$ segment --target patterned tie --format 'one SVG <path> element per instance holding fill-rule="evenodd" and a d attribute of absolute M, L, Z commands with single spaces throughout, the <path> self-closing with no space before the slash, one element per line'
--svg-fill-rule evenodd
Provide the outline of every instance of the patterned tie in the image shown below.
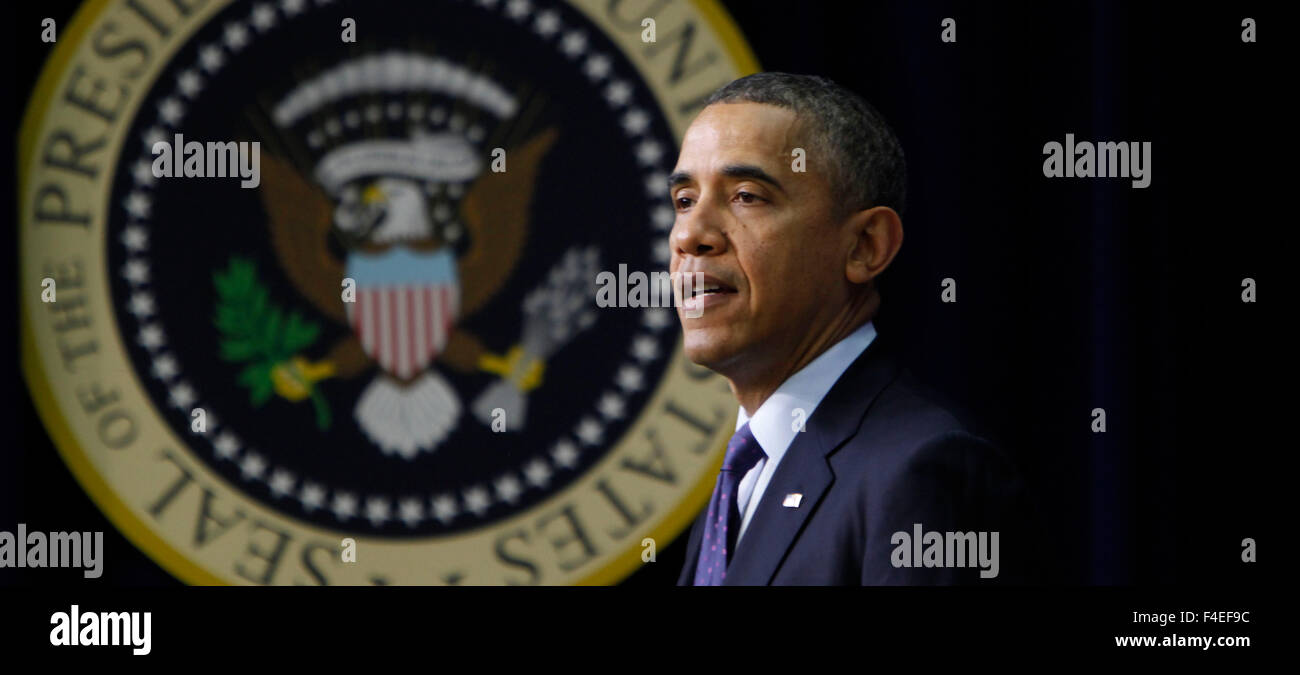
<path fill-rule="evenodd" d="M 734 542 L 740 526 L 737 489 L 738 484 L 743 477 L 765 454 L 746 423 L 730 440 L 716 486 L 711 499 L 701 543 L 694 581 L 695 586 L 722 586 L 729 560 L 728 551 L 734 548 Z"/>

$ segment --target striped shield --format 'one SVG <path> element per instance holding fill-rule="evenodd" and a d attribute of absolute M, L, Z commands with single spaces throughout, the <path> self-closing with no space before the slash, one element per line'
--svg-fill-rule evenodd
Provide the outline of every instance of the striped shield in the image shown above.
<path fill-rule="evenodd" d="M 401 246 L 396 246 L 380 254 L 370 255 L 354 251 L 348 255 L 346 275 L 357 283 L 355 302 L 345 302 L 349 323 L 360 340 L 364 352 L 376 361 L 382 369 L 402 380 L 406 380 L 424 371 L 445 346 L 458 312 L 460 296 L 454 255 L 446 248 L 427 253 L 416 252 Z"/>

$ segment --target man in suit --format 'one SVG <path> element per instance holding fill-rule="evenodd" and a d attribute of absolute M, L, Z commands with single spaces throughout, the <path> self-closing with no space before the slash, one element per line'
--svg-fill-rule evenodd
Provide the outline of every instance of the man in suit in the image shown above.
<path fill-rule="evenodd" d="M 687 357 L 727 378 L 741 409 L 710 504 L 692 528 L 679 585 L 842 585 L 996 583 L 1019 571 L 1022 561 L 1005 559 L 1021 492 L 1019 477 L 1008 459 L 923 388 L 896 361 L 887 336 L 878 335 L 872 321 L 881 301 L 876 282 L 901 248 L 905 168 L 900 144 L 879 114 L 861 98 L 824 78 L 761 72 L 732 82 L 713 94 L 686 133 L 668 188 L 677 215 L 670 235 L 672 279 L 687 292 L 678 306 Z"/>

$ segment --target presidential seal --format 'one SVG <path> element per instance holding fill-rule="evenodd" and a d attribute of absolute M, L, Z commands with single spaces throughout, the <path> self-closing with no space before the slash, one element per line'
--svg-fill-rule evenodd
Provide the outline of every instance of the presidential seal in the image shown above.
<path fill-rule="evenodd" d="M 454 0 L 402 3 L 272 1 L 254 3 L 132 0 L 88 3 L 65 30 L 39 82 L 21 130 L 19 183 L 24 371 L 43 421 L 78 481 L 125 535 L 179 579 L 199 584 L 606 584 L 623 579 L 684 530 L 707 501 L 736 410 L 725 382 L 684 359 L 673 308 L 598 308 L 594 281 L 603 269 L 665 270 L 674 215 L 665 188 L 681 134 L 709 92 L 757 67 L 735 28 L 713 2 L 676 0 Z"/>

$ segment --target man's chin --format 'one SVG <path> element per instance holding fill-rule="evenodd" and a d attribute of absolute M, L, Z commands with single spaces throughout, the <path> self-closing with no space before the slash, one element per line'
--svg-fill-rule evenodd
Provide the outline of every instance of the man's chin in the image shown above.
<path fill-rule="evenodd" d="M 684 336 L 683 350 L 688 359 L 697 365 L 716 371 L 734 358 L 737 351 L 730 341 L 714 336 L 703 334 L 703 331 L 687 331 Z"/>

